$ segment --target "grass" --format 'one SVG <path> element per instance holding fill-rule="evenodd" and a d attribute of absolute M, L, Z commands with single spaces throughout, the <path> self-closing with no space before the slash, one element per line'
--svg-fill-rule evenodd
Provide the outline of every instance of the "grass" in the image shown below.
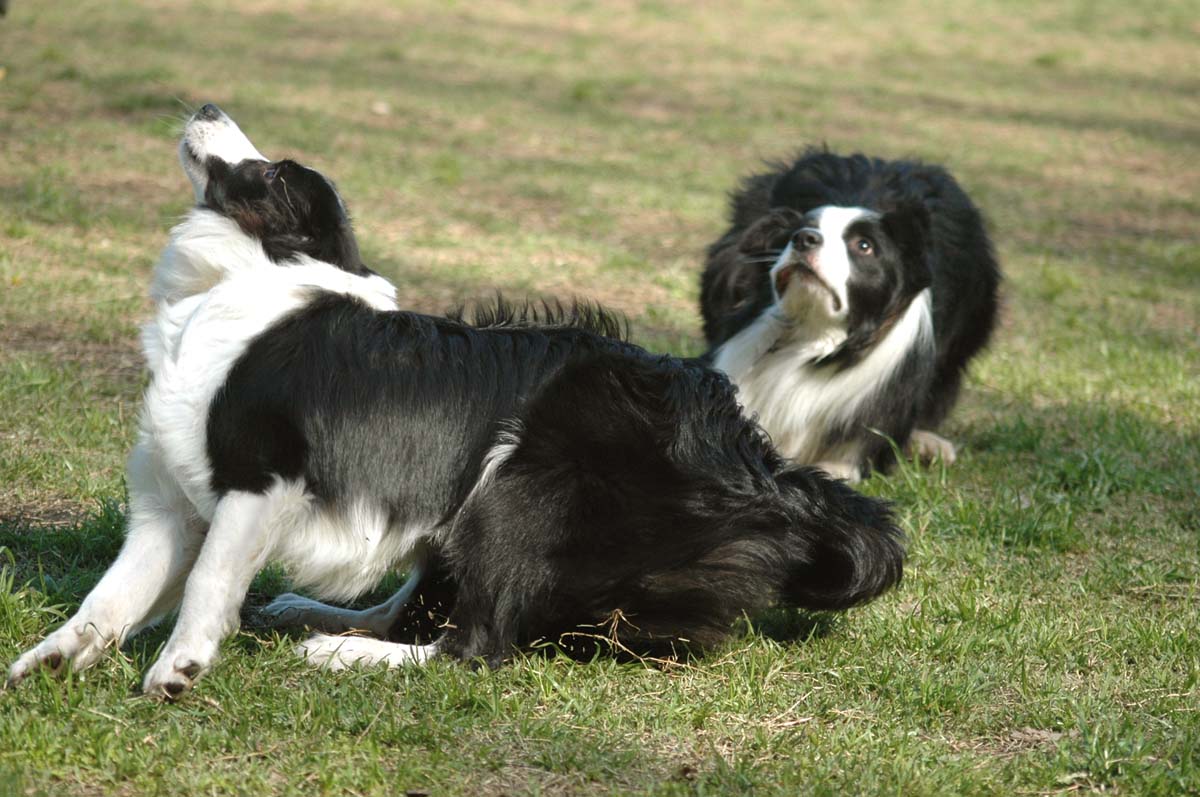
<path fill-rule="evenodd" d="M 512 4 L 313 2 L 40 4 L 15 0 L 0 29 L 0 560 L 0 661 L 9 661 L 76 606 L 121 544 L 123 472 L 143 380 L 136 344 L 149 268 L 191 193 L 173 158 L 179 118 L 209 99 L 229 109 L 266 153 L 292 154 L 335 176 L 354 210 L 366 255 L 413 307 L 432 311 L 489 292 L 592 295 L 629 314 L 639 343 L 684 354 L 700 350 L 695 294 L 703 248 L 722 228 L 724 194 L 740 175 L 811 142 L 948 164 L 988 214 L 1008 278 L 1003 325 L 947 430 L 964 450 L 953 469 L 904 468 L 865 487 L 896 502 L 911 545 L 909 573 L 900 591 L 848 615 L 754 617 L 725 651 L 667 670 L 534 656 L 492 673 L 443 664 L 396 672 L 312 673 L 291 655 L 291 640 L 257 628 L 251 611 L 287 583 L 273 570 L 256 581 L 245 630 L 227 643 L 223 662 L 185 703 L 164 707 L 133 693 L 167 630 L 149 632 L 80 677 L 38 678 L 0 696 L 0 793 L 660 794 L 1200 794 L 1200 388 L 1200 131 L 1195 124 L 1200 10 L 1187 0 L 1137 7 L 1112 1 L 851 4 L 759 2 L 727 11 L 667 0 Z"/>

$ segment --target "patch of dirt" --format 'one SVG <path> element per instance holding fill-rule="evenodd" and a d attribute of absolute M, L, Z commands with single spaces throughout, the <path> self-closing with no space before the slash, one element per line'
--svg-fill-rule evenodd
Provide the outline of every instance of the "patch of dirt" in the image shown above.
<path fill-rule="evenodd" d="M 1158 331 L 1170 334 L 1177 334 L 1181 332 L 1190 332 L 1194 334 L 1200 334 L 1200 319 L 1186 309 L 1176 304 L 1162 301 L 1150 303 L 1146 307 L 1146 322 L 1149 327 Z"/>
<path fill-rule="evenodd" d="M 30 354 L 78 366 L 92 374 L 114 382 L 132 386 L 140 384 L 143 362 L 138 341 L 134 338 L 104 342 L 65 337 L 62 328 L 43 324 L 25 324 L 3 323 L 0 328 L 0 361 L 12 359 L 21 354 Z"/>
<path fill-rule="evenodd" d="M 66 528 L 76 526 L 95 512 L 94 504 L 56 496 L 38 496 L 34 498 L 8 495 L 8 490 L 0 488 L 0 525 L 18 528 Z"/>
<path fill-rule="evenodd" d="M 1024 727 L 991 737 L 986 737 L 970 740 L 947 740 L 949 747 L 956 752 L 968 752 L 992 757 L 1009 758 L 1031 752 L 1047 752 L 1056 748 L 1063 739 L 1072 739 L 1080 735 L 1076 729 L 1066 732 L 1028 727 Z"/>

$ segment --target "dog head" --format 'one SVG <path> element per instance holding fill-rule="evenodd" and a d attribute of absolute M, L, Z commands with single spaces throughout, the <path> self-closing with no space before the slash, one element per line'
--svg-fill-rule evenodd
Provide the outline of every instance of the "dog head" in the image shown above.
<path fill-rule="evenodd" d="M 333 183 L 317 172 L 292 160 L 270 161 L 261 154 L 230 117 L 211 103 L 198 110 L 187 122 L 179 149 L 181 163 L 193 186 L 198 206 L 233 221 L 247 236 L 259 242 L 267 256 L 278 264 L 305 255 L 355 274 L 371 274 L 362 262 L 347 211 Z"/>
<path fill-rule="evenodd" d="M 825 204 L 804 212 L 785 207 L 770 209 L 745 231 L 739 245 L 744 258 L 769 264 L 769 280 L 776 312 L 809 336 L 843 338 L 848 346 L 866 346 L 907 308 L 910 302 L 931 283 L 928 211 L 921 205 L 913 202 L 884 211 Z"/>

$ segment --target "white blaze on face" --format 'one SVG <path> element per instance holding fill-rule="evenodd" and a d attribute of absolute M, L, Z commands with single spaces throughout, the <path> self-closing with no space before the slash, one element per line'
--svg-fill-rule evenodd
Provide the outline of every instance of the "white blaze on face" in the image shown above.
<path fill-rule="evenodd" d="M 823 242 L 806 262 L 821 281 L 837 297 L 837 308 L 831 301 L 821 303 L 832 318 L 844 318 L 848 312 L 848 284 L 852 268 L 845 236 L 848 227 L 859 220 L 873 218 L 878 215 L 870 210 L 859 207 L 825 206 L 812 211 L 808 215 L 812 227 L 820 232 Z M 774 286 L 777 273 L 803 255 L 797 255 L 794 242 L 790 242 L 769 273 Z M 793 294 L 791 286 L 800 280 L 793 280 L 785 294 Z M 815 285 L 817 293 L 823 293 L 824 289 Z M 779 297 L 782 304 L 786 297 Z"/>
<path fill-rule="evenodd" d="M 209 158 L 217 158 L 231 165 L 247 160 L 268 161 L 242 132 L 235 122 L 223 112 L 216 111 L 216 116 L 212 118 L 202 108 L 187 123 L 180 145 L 180 160 L 186 173 L 193 185 L 197 202 L 203 201 L 208 179 L 205 161 Z"/>

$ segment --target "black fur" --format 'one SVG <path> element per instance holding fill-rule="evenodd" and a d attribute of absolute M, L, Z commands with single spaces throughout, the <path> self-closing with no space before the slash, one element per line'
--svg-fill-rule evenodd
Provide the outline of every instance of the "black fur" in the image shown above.
<path fill-rule="evenodd" d="M 721 639 L 738 616 L 777 604 L 836 610 L 868 601 L 900 581 L 904 554 L 888 508 L 811 469 L 791 466 L 777 455 L 756 425 L 741 414 L 728 379 L 697 361 L 655 356 L 621 339 L 622 324 L 596 307 L 515 308 L 500 302 L 476 312 L 472 320 L 376 310 L 344 295 L 314 292 L 311 301 L 252 340 L 210 406 L 206 435 L 215 491 L 265 491 L 276 477 L 302 480 L 315 502 L 334 509 L 361 500 L 386 510 L 392 527 L 427 527 L 440 598 L 454 602 L 438 650 L 461 659 L 500 663 L 516 648 L 602 625 L 619 646 L 638 652 L 667 651 L 680 642 L 700 649 Z M 280 194 L 242 198 L 210 187 L 209 205 L 286 222 L 262 226 L 276 239 L 306 242 L 343 228 L 303 213 L 271 215 Z M 329 206 L 330 183 L 309 180 L 303 206 L 292 183 L 290 207 Z M 489 481 L 480 483 L 486 456 L 499 441 L 512 447 Z M 429 629 L 416 610 L 401 621 Z"/>
<path fill-rule="evenodd" d="M 809 149 L 791 163 L 773 163 L 769 171 L 749 177 L 730 198 L 730 227 L 709 249 L 701 283 L 701 310 L 710 354 L 752 322 L 774 303 L 768 272 L 772 255 L 777 255 L 814 209 L 829 205 L 869 208 L 882 214 L 872 239 L 895 250 L 875 260 L 874 272 L 856 262 L 851 283 L 847 341 L 825 361 L 831 368 L 853 367 L 924 287 L 931 287 L 935 350 L 930 358 L 914 350 L 889 384 L 867 400 L 857 429 L 829 430 L 830 440 L 878 429 L 903 446 L 914 425 L 934 430 L 954 405 L 969 360 L 988 342 L 996 320 L 1000 271 L 980 213 L 952 176 L 942 168 L 913 161 L 888 161 L 859 154 L 844 157 L 822 149 Z M 891 447 L 880 439 L 871 458 L 878 467 L 890 460 Z"/>

